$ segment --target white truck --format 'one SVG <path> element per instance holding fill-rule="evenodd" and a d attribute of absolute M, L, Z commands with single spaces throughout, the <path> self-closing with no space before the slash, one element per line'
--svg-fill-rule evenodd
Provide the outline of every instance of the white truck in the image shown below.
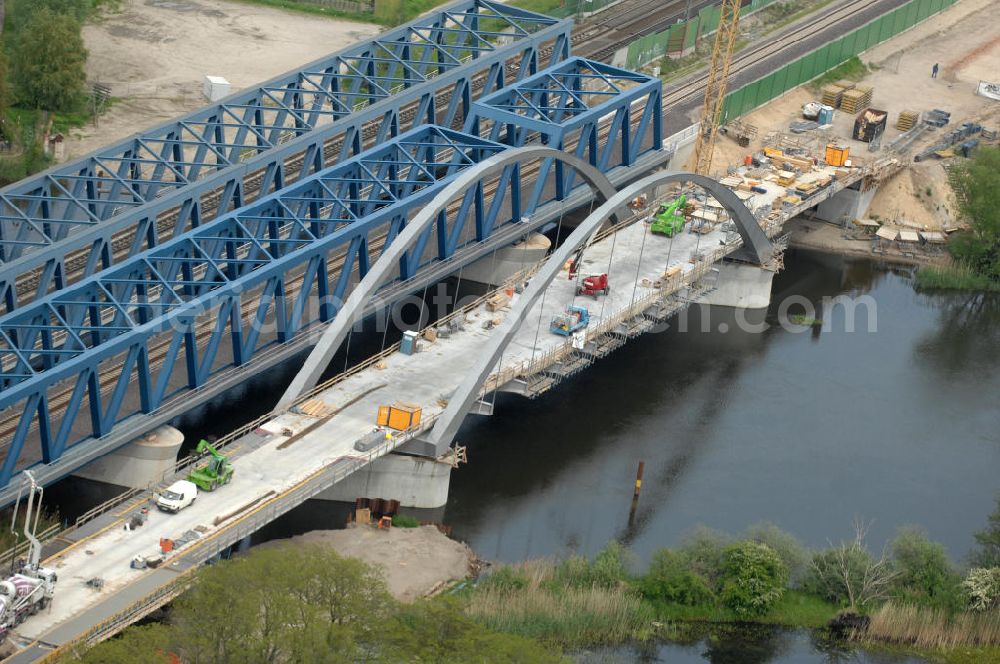
<path fill-rule="evenodd" d="M 0 643 L 4 640 L 11 629 L 49 605 L 54 597 L 57 575 L 54 570 L 40 565 L 41 553 L 41 544 L 35 535 L 42 506 L 43 487 L 38 485 L 29 471 L 23 471 L 29 483 L 27 506 L 24 519 L 24 533 L 29 543 L 27 560 L 23 562 L 20 571 L 9 576 L 0 582 Z M 11 530 L 16 534 L 16 527 L 21 495 L 19 491 L 13 514 Z"/>
<path fill-rule="evenodd" d="M 195 484 L 187 480 L 178 480 L 172 484 L 166 489 L 157 495 L 156 500 L 157 507 L 162 511 L 176 513 L 193 503 L 197 496 L 197 488 Z"/>
<path fill-rule="evenodd" d="M 39 567 L 33 570 L 27 569 L 22 573 L 12 575 L 0 582 L 0 641 L 6 638 L 8 631 L 22 622 L 28 617 L 37 613 L 48 606 L 54 596 L 57 573 L 49 568 Z"/>

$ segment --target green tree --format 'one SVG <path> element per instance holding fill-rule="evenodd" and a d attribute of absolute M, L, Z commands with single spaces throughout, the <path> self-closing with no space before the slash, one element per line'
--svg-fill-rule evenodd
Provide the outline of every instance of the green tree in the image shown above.
<path fill-rule="evenodd" d="M 781 598 L 788 580 L 788 568 L 775 551 L 765 544 L 748 540 L 736 543 L 727 548 L 724 559 L 723 580 L 720 597 L 724 604 L 742 617 L 753 617 L 765 614 Z"/>
<path fill-rule="evenodd" d="M 948 558 L 943 545 L 930 541 L 923 529 L 911 528 L 900 529 L 890 548 L 896 574 L 894 586 L 898 595 L 907 600 L 947 608 L 957 608 L 960 600 L 959 587 L 960 579 Z"/>
<path fill-rule="evenodd" d="M 789 572 L 789 578 L 793 586 L 799 584 L 806 570 L 809 560 L 809 553 L 800 541 L 793 535 L 781 529 L 775 524 L 768 522 L 760 522 L 749 527 L 746 532 L 745 538 L 768 545 L 772 549 L 781 557 Z"/>
<path fill-rule="evenodd" d="M 169 653 L 172 647 L 170 629 L 162 623 L 131 627 L 117 637 L 107 641 L 83 654 L 79 659 L 67 657 L 67 661 L 78 661 L 84 664 L 132 664 L 136 662 L 145 662 L 149 664 L 169 664 Z"/>
<path fill-rule="evenodd" d="M 8 75 L 8 60 L 1 47 L 0 50 L 0 139 L 10 139 L 6 116 L 11 100 L 11 95 L 10 88 L 7 81 Z M 2 26 L 2 16 L 0 16 L 0 26 Z"/>
<path fill-rule="evenodd" d="M 19 103 L 31 108 L 52 111 L 67 111 L 78 107 L 82 100 L 86 79 L 85 66 L 87 55 L 81 34 L 80 23 L 70 16 L 57 14 L 46 8 L 34 13 L 13 38 L 12 80 Z"/>
<path fill-rule="evenodd" d="M 969 230 L 957 235 L 951 242 L 951 252 L 955 258 L 975 272 L 992 280 L 1000 281 L 1000 147 L 984 147 L 976 149 L 971 159 L 960 161 L 951 168 L 949 180 L 956 196 L 960 212 L 970 225 Z"/>
<path fill-rule="evenodd" d="M 994 511 L 989 515 L 987 527 L 974 534 L 978 547 L 971 555 L 971 561 L 975 567 L 989 568 L 1000 567 L 1000 497 L 998 497 Z"/>
<path fill-rule="evenodd" d="M 8 25 L 12 33 L 18 32 L 22 29 L 34 18 L 37 13 L 44 11 L 49 11 L 55 14 L 72 18 L 82 25 L 96 4 L 91 0 L 21 0 L 12 4 Z"/>
<path fill-rule="evenodd" d="M 318 653 L 325 652 L 347 660 L 353 659 L 361 642 L 375 634 L 378 626 L 395 606 L 380 576 L 370 567 L 358 560 L 343 558 L 331 550 L 318 546 L 282 546 L 255 551 L 250 555 L 202 570 L 194 588 L 178 600 L 172 619 L 177 650 L 184 660 L 193 664 L 210 664 L 235 661 L 262 664 L 275 661 L 308 661 Z"/>

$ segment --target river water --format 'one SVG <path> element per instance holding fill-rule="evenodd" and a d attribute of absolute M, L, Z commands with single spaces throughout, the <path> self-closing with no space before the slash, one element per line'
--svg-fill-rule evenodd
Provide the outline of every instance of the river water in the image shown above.
<path fill-rule="evenodd" d="M 727 309 L 699 310 L 657 333 L 642 336 L 535 401 L 500 395 L 493 418 L 469 417 L 458 438 L 468 449 L 469 463 L 453 473 L 448 505 L 423 516 L 445 522 L 483 558 L 508 562 L 572 552 L 592 555 L 614 538 L 628 544 L 640 568 L 657 548 L 676 545 L 699 524 L 735 534 L 760 521 L 771 521 L 815 548 L 853 536 L 853 520 L 867 522 L 871 549 L 880 550 L 901 525 L 919 524 L 959 562 L 973 546 L 973 533 L 984 526 L 1000 486 L 1000 299 L 964 294 L 921 295 L 913 290 L 911 270 L 794 249 L 786 254 L 786 269 L 775 277 L 771 309 L 743 322 Z M 688 643 L 657 643 L 595 651 L 584 662 L 860 662 L 913 662 L 911 658 L 844 650 L 806 631 L 756 627 L 751 632 L 728 629 Z M 222 434 L 270 408 L 296 369 L 293 362 L 174 423 L 193 440 L 209 433 Z M 255 542 L 344 525 L 348 505 L 310 501 L 253 536 Z M 86 505 L 79 481 L 67 480 L 48 493 L 68 519 Z M 641 496 L 633 523 L 628 518 L 638 462 L 646 464 Z M 382 335 L 368 335 L 357 343 L 358 358 L 381 348 Z M 847 296 L 852 306 L 822 304 L 838 296 Z M 762 322 L 766 331 L 740 329 Z"/>
<path fill-rule="evenodd" d="M 641 565 L 657 547 L 675 545 L 698 524 L 737 534 L 756 521 L 771 521 L 816 548 L 852 535 L 855 517 L 869 523 L 869 545 L 879 550 L 901 525 L 920 524 L 958 560 L 970 551 L 974 532 L 984 526 L 1000 484 L 1000 301 L 965 294 L 923 295 L 914 291 L 909 270 L 888 268 L 866 261 L 790 250 L 784 271 L 775 277 L 767 332 L 744 332 L 718 308 L 711 311 L 707 331 L 693 311 L 685 333 L 675 324 L 662 333 L 645 335 L 535 401 L 500 397 L 493 418 L 469 418 L 458 439 L 469 449 L 469 463 L 454 473 L 444 520 L 483 557 L 506 562 L 573 551 L 591 555 L 613 538 L 628 543 Z M 799 314 L 807 300 L 823 324 L 808 327 L 779 324 L 782 305 Z M 641 496 L 634 524 L 629 527 L 629 510 L 638 462 L 646 462 Z M 842 294 L 855 301 L 853 331 L 844 305 L 823 312 L 822 301 Z"/>

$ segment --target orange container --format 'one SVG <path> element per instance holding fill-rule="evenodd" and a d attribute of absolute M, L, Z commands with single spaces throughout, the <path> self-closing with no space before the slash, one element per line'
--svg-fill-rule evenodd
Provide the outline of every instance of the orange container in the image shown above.
<path fill-rule="evenodd" d="M 826 147 L 825 160 L 828 165 L 836 167 L 843 167 L 849 156 L 849 148 L 836 145 L 837 144 L 828 144 Z"/>
<path fill-rule="evenodd" d="M 415 405 L 402 403 L 395 403 L 389 406 L 380 406 L 378 410 L 378 417 L 377 422 L 379 426 L 384 426 L 396 430 L 407 430 L 420 424 L 421 408 Z"/>

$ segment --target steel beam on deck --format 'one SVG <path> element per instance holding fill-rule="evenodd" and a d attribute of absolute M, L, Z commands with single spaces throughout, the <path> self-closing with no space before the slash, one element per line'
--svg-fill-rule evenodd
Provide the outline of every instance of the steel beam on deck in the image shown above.
<path fill-rule="evenodd" d="M 8 312 L 159 244 L 163 236 L 175 237 L 247 202 L 362 151 L 366 142 L 381 142 L 421 123 L 462 124 L 474 98 L 503 87 L 507 78 L 517 79 L 568 56 L 571 24 L 487 0 L 463 0 L 360 45 L 352 47 L 164 125 L 0 190 L 0 307 Z"/>

